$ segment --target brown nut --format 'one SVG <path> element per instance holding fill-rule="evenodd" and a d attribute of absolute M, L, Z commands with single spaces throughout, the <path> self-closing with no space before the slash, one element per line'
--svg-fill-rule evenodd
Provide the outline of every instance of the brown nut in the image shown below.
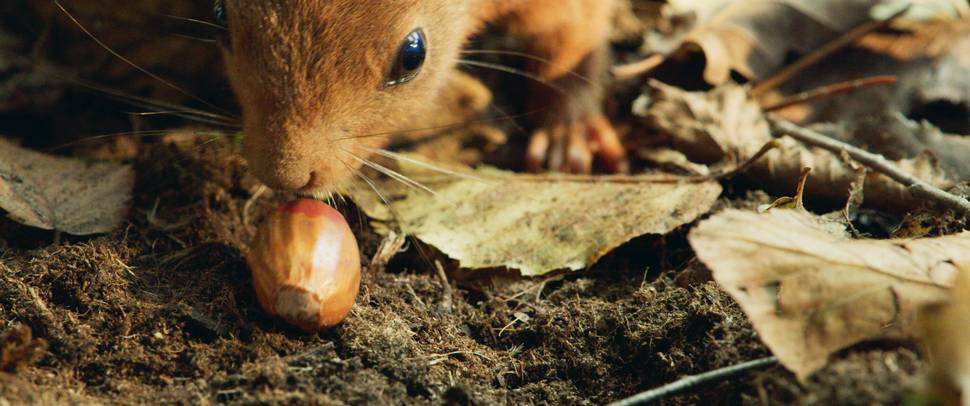
<path fill-rule="evenodd" d="M 338 211 L 319 201 L 307 199 L 300 199 L 278 208 L 261 225 L 247 255 L 247 262 L 251 270 L 256 295 L 262 307 L 266 312 L 308 332 L 315 332 L 335 326 L 343 320 L 352 308 L 359 290 L 361 264 L 357 242 L 347 222 Z"/>

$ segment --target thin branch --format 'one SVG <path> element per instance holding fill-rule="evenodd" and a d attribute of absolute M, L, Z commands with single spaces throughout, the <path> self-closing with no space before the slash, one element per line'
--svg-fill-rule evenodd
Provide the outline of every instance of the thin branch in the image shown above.
<path fill-rule="evenodd" d="M 769 152 L 781 146 L 781 143 L 773 139 L 764 144 L 757 153 L 736 167 L 726 171 L 702 176 L 695 177 L 697 182 L 701 182 L 709 180 L 721 180 L 731 178 L 746 171 Z"/>
<path fill-rule="evenodd" d="M 751 93 L 753 97 L 758 97 L 780 86 L 803 71 L 855 42 L 859 38 L 889 25 L 893 21 L 904 14 L 911 8 L 907 5 L 896 13 L 882 20 L 870 21 L 856 27 L 832 41 L 806 55 L 753 87 Z"/>
<path fill-rule="evenodd" d="M 453 291 L 444 268 L 441 263 L 442 262 L 436 260 L 434 263 L 437 274 L 442 284 L 442 296 L 440 304 L 442 310 L 446 313 L 450 313 L 454 310 L 453 299 Z"/>
<path fill-rule="evenodd" d="M 648 175 L 584 175 L 552 173 L 548 174 L 517 174 L 516 179 L 522 181 L 538 182 L 561 181 L 566 182 L 589 183 L 634 184 L 667 184 L 702 183 L 730 178 L 747 170 L 771 151 L 782 146 L 777 140 L 771 140 L 763 145 L 759 151 L 750 158 L 733 168 L 705 175 L 691 176 L 665 175 L 654 176 Z M 500 176 L 489 176 L 485 175 L 482 179 L 489 179 L 502 180 L 507 178 Z"/>
<path fill-rule="evenodd" d="M 838 95 L 857 91 L 870 86 L 894 84 L 897 82 L 897 77 L 890 75 L 877 76 L 836 83 L 831 85 L 824 86 L 794 95 L 773 104 L 761 106 L 764 112 L 769 112 L 783 109 L 795 105 L 803 104 L 831 98 Z"/>
<path fill-rule="evenodd" d="M 754 369 L 776 364 L 778 361 L 777 357 L 771 356 L 726 367 L 703 373 L 684 377 L 678 380 L 662 386 L 610 404 L 609 406 L 625 406 L 642 405 L 657 401 L 666 397 L 677 394 L 701 385 L 725 379 L 748 371 Z"/>
<path fill-rule="evenodd" d="M 853 159 L 907 187 L 913 196 L 930 200 L 970 217 L 970 201 L 942 190 L 904 171 L 883 156 L 875 154 L 785 121 L 769 118 L 774 133 L 783 133 L 806 144 L 827 150 L 835 154 L 846 153 Z"/>
<path fill-rule="evenodd" d="M 621 65 L 616 65 L 611 68 L 612 75 L 618 80 L 624 80 L 631 79 L 638 76 L 645 75 L 663 63 L 667 58 L 661 54 L 655 54 L 638 61 Z"/>
<path fill-rule="evenodd" d="M 810 174 L 813 168 L 809 167 L 804 167 L 801 171 L 796 188 L 795 201 L 796 208 L 801 210 L 805 210 L 804 201 L 805 188 Z"/>

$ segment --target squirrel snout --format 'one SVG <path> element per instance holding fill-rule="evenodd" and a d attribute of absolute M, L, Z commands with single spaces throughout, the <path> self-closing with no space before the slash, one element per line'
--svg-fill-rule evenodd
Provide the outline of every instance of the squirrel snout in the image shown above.
<path fill-rule="evenodd" d="M 330 130 L 331 126 L 282 126 L 282 128 L 268 127 L 258 122 L 245 128 L 242 152 L 249 166 L 250 172 L 268 187 L 275 190 L 307 193 L 332 191 L 355 176 L 361 165 L 352 152 L 359 142 L 346 141 L 346 145 L 339 145 L 339 139 L 350 138 L 341 131 Z"/>
<path fill-rule="evenodd" d="M 311 191 L 316 188 L 317 177 L 316 173 L 308 170 L 281 169 L 258 170 L 254 170 L 254 175 L 269 188 L 276 190 L 289 191 Z"/>
<path fill-rule="evenodd" d="M 305 191 L 319 181 L 319 177 L 313 169 L 311 164 L 307 160 L 294 157 L 288 157 L 273 153 L 272 149 L 252 144 L 259 144 L 254 142 L 246 145 L 244 149 L 244 154 L 252 174 L 268 187 L 275 190 L 286 191 Z"/>
<path fill-rule="evenodd" d="M 336 168 L 334 160 L 320 159 L 314 159 L 314 153 L 304 157 L 287 157 L 272 153 L 271 150 L 256 148 L 245 148 L 245 156 L 252 174 L 268 187 L 275 190 L 298 192 L 317 192 L 329 190 L 339 184 L 341 180 L 352 175 L 351 168 L 341 172 L 342 166 Z"/>

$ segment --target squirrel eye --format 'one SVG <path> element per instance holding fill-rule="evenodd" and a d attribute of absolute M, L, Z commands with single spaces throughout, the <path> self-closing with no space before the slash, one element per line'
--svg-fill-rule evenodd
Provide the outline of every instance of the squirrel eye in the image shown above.
<path fill-rule="evenodd" d="M 228 19 L 227 8 L 224 0 L 215 0 L 214 4 L 213 9 L 215 20 L 218 24 L 228 28 Z"/>
<path fill-rule="evenodd" d="M 425 61 L 427 55 L 426 42 L 426 38 L 422 29 L 418 28 L 407 35 L 397 52 L 397 54 L 392 63 L 393 63 L 386 85 L 391 86 L 399 85 L 410 81 L 418 75 Z"/>

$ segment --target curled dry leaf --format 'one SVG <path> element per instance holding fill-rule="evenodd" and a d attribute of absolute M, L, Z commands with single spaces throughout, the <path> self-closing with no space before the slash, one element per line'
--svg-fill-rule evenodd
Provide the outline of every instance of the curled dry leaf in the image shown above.
<path fill-rule="evenodd" d="M 922 337 L 923 344 L 928 348 L 934 370 L 933 380 L 936 394 L 941 398 L 946 399 L 943 403 L 948 405 L 965 404 L 970 400 L 970 328 L 970 267 L 962 266 L 958 274 L 948 300 L 945 302 L 928 305 L 921 313 Z"/>
<path fill-rule="evenodd" d="M 640 122 L 649 129 L 670 136 L 673 146 L 694 162 L 709 163 L 724 161 L 741 162 L 753 156 L 771 139 L 770 128 L 758 103 L 749 97 L 746 88 L 735 85 L 725 85 L 708 92 L 689 92 L 651 79 L 644 90 L 644 94 L 634 102 L 634 114 L 640 117 Z"/>
<path fill-rule="evenodd" d="M 730 1 L 715 13 L 707 11 L 700 14 L 712 14 L 709 18 L 688 34 L 683 45 L 676 53 L 683 54 L 702 50 L 706 61 L 704 79 L 707 83 L 718 85 L 728 82 L 733 70 L 750 79 L 761 79 L 783 65 L 786 55 L 792 52 L 807 53 L 834 39 L 840 34 L 868 20 L 873 0 L 777 0 L 773 1 L 753 0 Z M 693 2 L 701 7 L 725 2 Z"/>
<path fill-rule="evenodd" d="M 946 48 L 947 52 L 934 60 L 932 64 L 921 64 L 922 69 L 912 69 L 909 76 L 911 95 L 909 111 L 923 115 L 933 114 L 933 106 L 949 105 L 961 109 L 963 114 L 944 113 L 934 121 L 949 132 L 966 134 L 970 128 L 965 112 L 970 110 L 970 19 L 965 19 L 956 27 L 951 30 L 953 39 Z M 970 142 L 964 136 L 962 147 L 965 152 Z"/>
<path fill-rule="evenodd" d="M 395 220 L 403 231 L 435 247 L 468 269 L 506 267 L 518 270 L 526 277 L 563 269 L 580 270 L 588 267 L 600 258 L 625 242 L 645 234 L 665 234 L 709 211 L 722 190 L 718 183 L 655 183 L 648 177 L 625 177 L 623 183 L 588 176 L 585 180 L 571 180 L 567 177 L 522 175 L 490 169 L 481 169 L 466 177 L 444 175 L 402 163 L 400 172 L 433 190 L 435 195 L 414 187 L 404 187 L 393 181 L 374 184 L 390 202 L 390 211 L 372 190 L 357 186 L 349 192 L 360 207 L 372 218 L 382 221 Z"/>
<path fill-rule="evenodd" d="M 777 112 L 792 122 L 842 122 L 866 116 L 878 116 L 897 111 L 911 117 L 928 117 L 951 133 L 967 133 L 968 125 L 963 114 L 953 114 L 952 110 L 939 111 L 940 104 L 963 108 L 970 108 L 970 56 L 970 19 L 916 23 L 902 19 L 892 22 L 891 29 L 872 33 L 861 38 L 849 48 L 808 68 L 784 86 L 786 93 L 797 92 L 862 78 L 892 75 L 898 80 L 891 86 L 876 86 L 809 103 L 801 104 Z"/>
<path fill-rule="evenodd" d="M 875 33 L 863 38 L 857 48 L 851 49 L 805 72 L 792 86 L 799 89 L 811 88 L 868 76 L 892 74 L 898 81 L 892 86 L 865 89 L 808 105 L 801 105 L 797 114 L 783 111 L 777 113 L 794 122 L 826 122 L 827 129 L 820 131 L 856 145 L 866 145 L 868 149 L 894 160 L 914 157 L 924 151 L 929 150 L 937 157 L 951 179 L 970 179 L 970 168 L 965 158 L 970 152 L 970 138 L 958 135 L 970 133 L 970 123 L 964 113 L 970 109 L 970 19 L 955 22 L 917 25 L 901 22 L 894 24 L 892 32 Z M 930 121 L 914 120 L 907 117 L 924 118 Z"/>
<path fill-rule="evenodd" d="M 910 7 L 903 19 L 924 21 L 966 18 L 970 11 L 964 0 L 777 0 L 719 0 L 703 1 L 680 0 L 671 2 L 680 14 L 691 13 L 697 17 L 698 25 L 684 36 L 683 42 L 674 53 L 670 63 L 678 63 L 692 53 L 703 52 L 705 64 L 704 80 L 713 86 L 730 82 L 732 70 L 751 80 L 763 79 L 783 66 L 790 53 L 806 54 L 821 47 L 841 35 L 871 19 L 886 19 L 904 8 Z"/>
<path fill-rule="evenodd" d="M 943 237 L 911 240 L 852 240 L 844 233 L 836 233 L 820 219 L 802 211 L 778 210 L 763 214 L 734 210 L 729 210 L 702 222 L 689 234 L 689 241 L 701 261 L 712 270 L 714 279 L 740 304 L 765 343 L 786 367 L 803 379 L 825 364 L 829 355 L 858 342 L 884 338 L 912 338 L 918 333 L 917 317 L 922 306 L 944 299 L 959 267 L 970 266 L 970 233 Z"/>
<path fill-rule="evenodd" d="M 634 113 L 640 117 L 640 123 L 649 129 L 669 136 L 674 147 L 696 162 L 743 162 L 759 151 L 772 137 L 766 120 L 757 102 L 750 98 L 745 88 L 737 85 L 725 85 L 708 92 L 689 92 L 651 80 L 644 94 L 635 104 Z M 812 175 L 808 182 L 806 198 L 842 202 L 857 176 L 856 170 L 839 155 L 817 148 L 810 148 L 788 137 L 779 138 L 780 147 L 770 152 L 749 169 L 749 175 L 774 192 L 789 193 L 805 166 L 812 168 Z M 869 203 L 883 209 L 895 211 L 909 210 L 921 204 L 906 188 L 882 174 L 869 172 L 864 186 Z M 913 157 L 894 161 L 901 169 L 937 187 L 948 188 L 955 184 L 930 153 L 921 153 Z"/>
<path fill-rule="evenodd" d="M 134 172 L 130 166 L 111 163 L 88 163 L 82 160 L 52 156 L 22 148 L 0 138 L 0 208 L 6 210 L 13 219 L 28 226 L 51 230 L 56 230 L 76 235 L 87 235 L 110 231 L 123 222 L 127 216 L 134 180 Z"/>

